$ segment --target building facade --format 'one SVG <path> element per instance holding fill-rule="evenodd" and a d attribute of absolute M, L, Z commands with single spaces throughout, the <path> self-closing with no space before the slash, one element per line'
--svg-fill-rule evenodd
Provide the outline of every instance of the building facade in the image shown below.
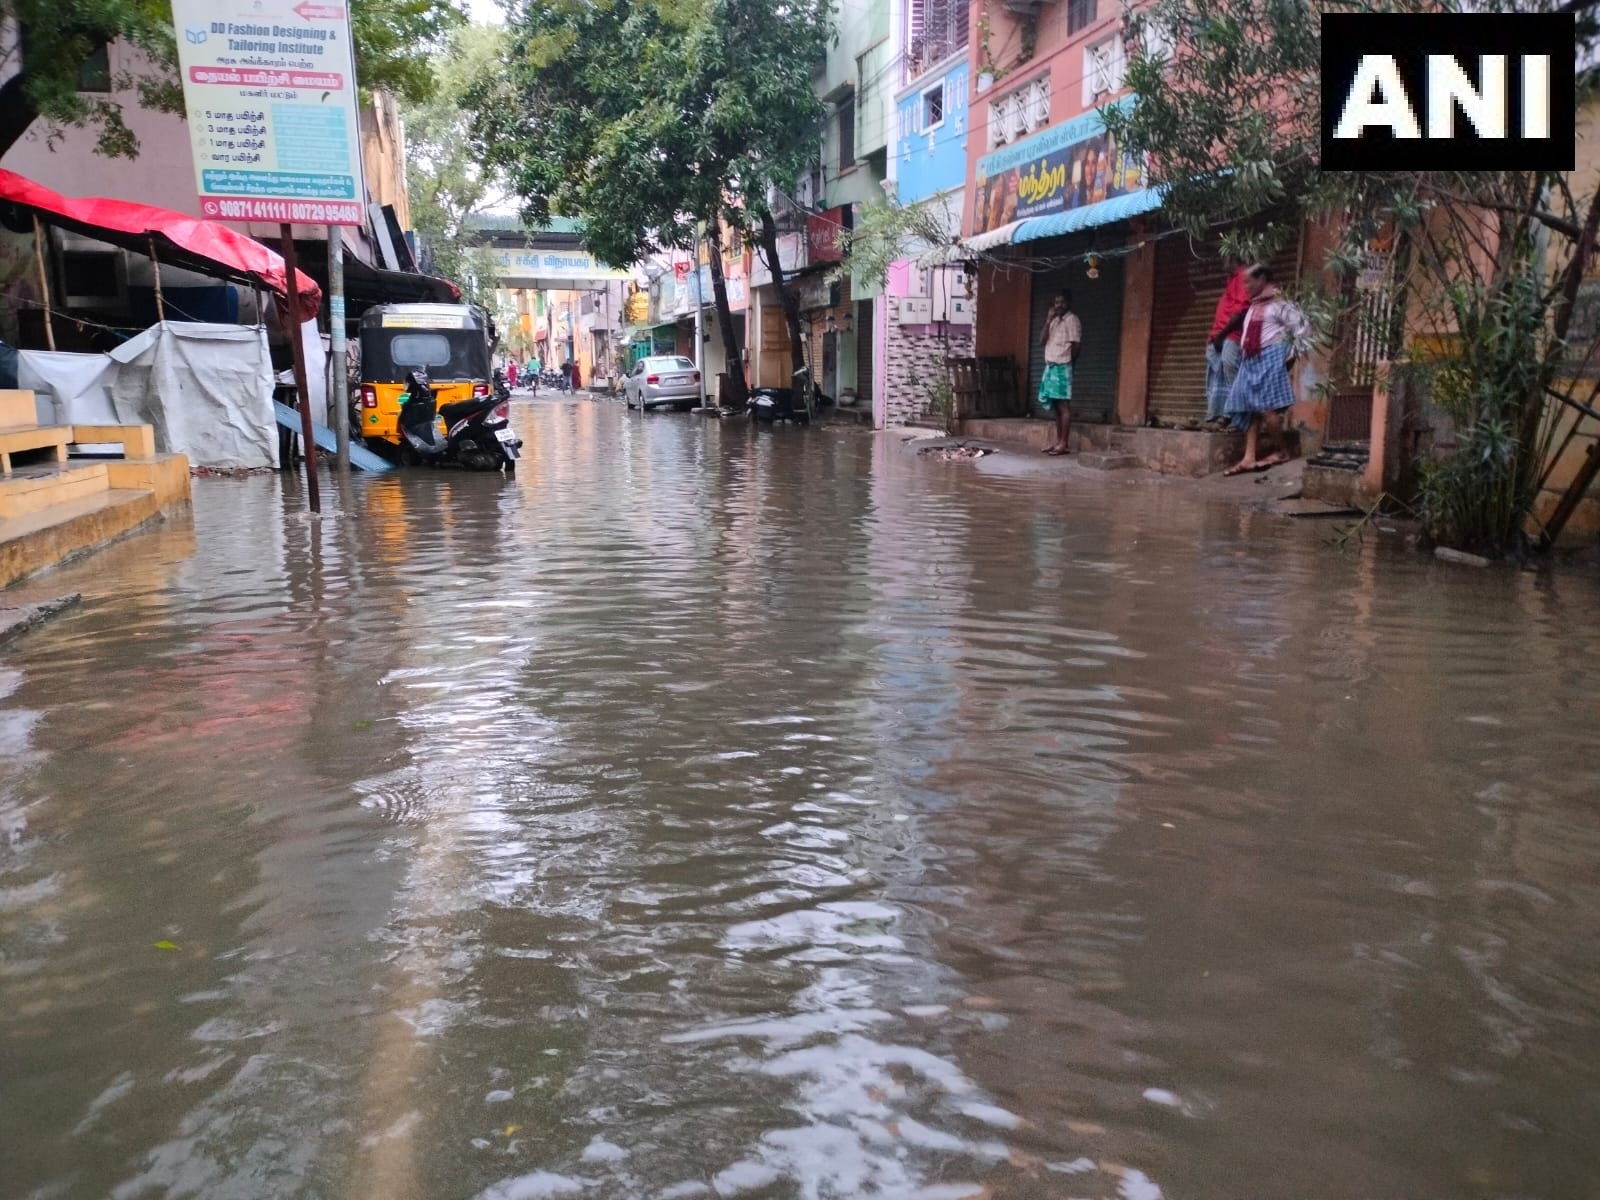
<path fill-rule="evenodd" d="M 970 5 L 939 0 L 908 0 L 905 9 L 890 172 L 891 195 L 900 206 L 918 206 L 951 241 L 960 230 L 967 188 L 972 73 L 969 55 L 971 24 Z M 972 278 L 962 262 L 925 262 L 932 245 L 919 241 L 907 247 L 908 256 L 891 264 L 884 291 L 880 386 L 874 399 L 874 425 L 883 428 L 930 415 L 934 382 L 947 371 L 946 360 L 974 353 Z"/>

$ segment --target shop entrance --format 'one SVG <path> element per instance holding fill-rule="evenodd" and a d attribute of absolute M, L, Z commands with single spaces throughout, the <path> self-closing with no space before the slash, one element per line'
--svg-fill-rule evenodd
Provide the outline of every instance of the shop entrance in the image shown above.
<path fill-rule="evenodd" d="M 1083 339 L 1073 373 L 1073 398 L 1071 408 L 1075 420 L 1109 424 L 1115 415 L 1123 301 L 1123 260 L 1119 257 L 1103 257 L 1098 262 L 1098 278 L 1090 279 L 1082 256 L 1094 248 L 1089 236 L 1048 241 L 1026 245 L 1032 255 L 1043 258 L 1069 260 L 1062 265 L 1036 272 L 1032 275 L 1028 396 L 1030 408 L 1036 415 L 1044 415 L 1036 400 L 1044 368 L 1044 353 L 1040 340 L 1054 295 L 1064 288 L 1072 293 L 1072 309 L 1082 323 Z"/>

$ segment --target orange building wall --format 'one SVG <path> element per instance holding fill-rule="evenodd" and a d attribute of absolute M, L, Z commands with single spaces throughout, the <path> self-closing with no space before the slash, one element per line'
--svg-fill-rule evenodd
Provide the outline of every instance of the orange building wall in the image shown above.
<path fill-rule="evenodd" d="M 976 305 L 977 313 L 975 354 L 979 356 L 1009 356 L 1020 366 L 1019 398 L 1023 398 L 1028 383 L 1029 335 L 1031 277 L 1029 271 L 980 262 L 976 285 Z"/>

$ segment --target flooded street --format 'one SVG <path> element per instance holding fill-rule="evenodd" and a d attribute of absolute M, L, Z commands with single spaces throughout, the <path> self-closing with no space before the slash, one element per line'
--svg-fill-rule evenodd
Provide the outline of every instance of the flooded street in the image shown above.
<path fill-rule="evenodd" d="M 613 403 L 542 401 L 517 408 L 526 456 L 515 479 L 416 472 L 325 487 L 323 520 L 305 517 L 292 479 L 197 480 L 194 519 L 51 573 L 33 592 L 83 591 L 83 604 L 0 651 L 0 1198 L 314 1197 L 340 1200 L 755 1197 L 1594 1200 L 1600 1189 L 1600 723 L 1600 587 L 1582 574 L 1473 573 L 1384 544 L 1341 553 L 1306 526 L 1131 478 L 1063 481 L 918 460 L 885 438 L 629 415 Z"/>

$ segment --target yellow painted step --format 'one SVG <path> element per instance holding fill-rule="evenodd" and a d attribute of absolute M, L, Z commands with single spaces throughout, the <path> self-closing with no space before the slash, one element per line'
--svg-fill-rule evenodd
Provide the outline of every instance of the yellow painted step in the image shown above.
<path fill-rule="evenodd" d="M 0 588 L 43 569 L 87 553 L 159 517 L 161 508 L 153 494 L 147 491 L 114 489 L 55 505 L 20 517 L 0 520 Z"/>
<path fill-rule="evenodd" d="M 0 479 L 0 520 L 19 517 L 38 512 L 53 505 L 81 499 L 107 491 L 112 485 L 106 463 L 97 462 L 71 465 L 19 468 L 11 475 Z"/>
<path fill-rule="evenodd" d="M 31 427 L 37 425 L 37 411 L 34 391 L 25 389 L 0 389 L 0 428 L 9 427 Z"/>

